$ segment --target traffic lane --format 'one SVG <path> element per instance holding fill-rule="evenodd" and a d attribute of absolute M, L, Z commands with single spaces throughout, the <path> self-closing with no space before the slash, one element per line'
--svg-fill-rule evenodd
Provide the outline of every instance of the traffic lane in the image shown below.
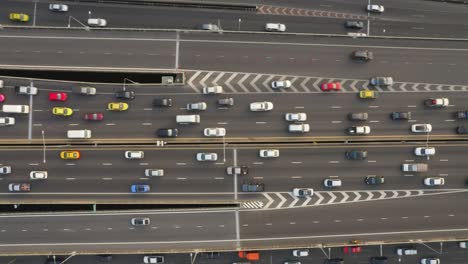
<path fill-rule="evenodd" d="M 371 22 L 370 32 L 370 36 L 394 36 L 417 37 L 449 38 L 463 38 L 468 31 L 468 26 L 454 23 L 449 25 L 447 22 L 440 22 L 435 24 L 427 21 L 416 22 L 394 21 L 375 20 Z M 446 29 L 450 27 L 450 31 Z"/>
<path fill-rule="evenodd" d="M 262 220 L 258 216 L 258 211 L 240 211 L 241 231 L 241 236 L 244 240 L 264 238 L 264 240 L 247 243 L 243 242 L 243 246 L 257 244 L 267 246 L 277 238 L 289 237 L 288 242 L 297 245 L 304 243 L 324 243 L 337 242 L 346 243 L 353 239 L 357 239 L 364 242 L 396 239 L 400 240 L 413 239 L 416 233 L 421 239 L 430 238 L 442 238 L 455 236 L 459 237 L 468 234 L 468 228 L 466 222 L 467 213 L 459 206 L 459 202 L 466 201 L 466 193 L 456 193 L 452 194 L 435 195 L 378 201 L 363 202 L 281 210 L 266 210 L 261 212 Z M 455 203 L 450 201 L 459 201 Z"/>
<path fill-rule="evenodd" d="M 393 76 L 400 81 L 416 81 L 428 83 L 441 83 L 462 84 L 466 82 L 466 78 L 463 74 L 462 66 L 468 57 L 468 53 L 442 50 L 421 50 L 385 47 L 335 47 L 301 46 L 266 44 L 259 44 L 225 43 L 221 45 L 214 45 L 210 43 L 185 43 L 181 43 L 182 50 L 186 49 L 192 51 L 188 54 L 182 51 L 180 62 L 181 68 L 191 68 L 208 70 L 253 72 L 313 76 L 336 76 L 337 74 L 343 78 L 362 78 L 367 79 L 372 73 Z M 359 49 L 368 49 L 374 52 L 374 60 L 367 62 L 359 62 L 351 59 L 352 52 Z"/>

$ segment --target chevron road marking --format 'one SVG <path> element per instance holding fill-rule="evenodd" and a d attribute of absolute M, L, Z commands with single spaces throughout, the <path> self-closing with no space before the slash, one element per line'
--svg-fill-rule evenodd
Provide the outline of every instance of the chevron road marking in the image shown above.
<path fill-rule="evenodd" d="M 314 193 L 314 195 L 319 197 L 319 199 L 313 204 L 316 205 L 317 205 L 321 203 L 324 198 L 320 193 Z"/>
<path fill-rule="evenodd" d="M 360 199 L 361 198 L 361 194 L 358 192 L 353 192 L 356 196 L 354 200 L 352 201 L 354 202 Z"/>
<path fill-rule="evenodd" d="M 287 200 L 287 199 L 283 197 L 280 193 L 276 193 L 276 194 L 281 201 L 276 207 L 277 208 L 281 208 L 281 207 Z"/>
<path fill-rule="evenodd" d="M 249 90 L 245 87 L 243 83 L 250 75 L 251 74 L 245 74 L 238 82 L 238 84 L 245 92 L 249 92 Z"/>
<path fill-rule="evenodd" d="M 347 201 L 347 200 L 349 197 L 349 195 L 345 192 L 342 193 L 343 197 L 342 200 L 339 201 L 339 203 L 343 203 L 343 202 Z"/>
<path fill-rule="evenodd" d="M 207 86 L 205 82 L 214 72 L 210 71 L 211 72 L 207 72 L 209 73 L 205 75 L 200 82 L 201 86 L 203 87 Z"/>
<path fill-rule="evenodd" d="M 305 92 L 309 91 L 307 87 L 304 85 L 312 78 L 306 77 L 303 82 L 301 82 L 300 86 L 302 87 Z"/>
<path fill-rule="evenodd" d="M 374 194 L 371 192 L 367 191 L 366 193 L 368 194 L 368 198 L 364 199 L 366 200 L 369 200 L 373 198 Z"/>
<path fill-rule="evenodd" d="M 413 91 L 418 91 L 418 87 L 417 89 L 418 84 L 416 83 L 414 83 L 411 87 Z"/>
<path fill-rule="evenodd" d="M 269 207 L 275 200 L 270 197 L 267 193 L 263 193 L 263 195 L 268 199 L 268 203 L 264 206 L 267 208 L 269 208 Z"/>
<path fill-rule="evenodd" d="M 257 92 L 261 92 L 261 89 L 258 88 L 255 83 L 259 80 L 257 79 L 259 79 L 264 75 L 260 75 L 260 74 L 256 76 L 250 83 L 250 84 Z"/>
<path fill-rule="evenodd" d="M 295 92 L 298 92 L 298 90 L 296 89 L 294 84 L 295 82 L 299 77 L 294 77 L 291 81 L 292 84 L 290 88 L 291 89 Z"/>
<path fill-rule="evenodd" d="M 213 81 L 212 83 L 215 85 L 219 85 L 218 82 L 219 79 L 223 76 L 224 76 L 225 72 L 221 72 L 221 73 L 217 75 L 217 76 Z"/>
<path fill-rule="evenodd" d="M 326 204 L 330 204 L 334 202 L 332 201 L 335 201 L 337 197 L 333 192 L 328 192 L 328 194 L 329 194 L 331 198 Z"/>
<path fill-rule="evenodd" d="M 225 83 L 233 92 L 237 92 L 230 83 L 232 80 L 233 79 L 239 74 L 237 73 L 235 73 L 229 77 L 226 81 Z"/>
<path fill-rule="evenodd" d="M 198 76 L 199 75 L 203 72 L 199 71 L 197 71 L 189 80 L 188 82 L 187 82 L 190 87 L 197 93 L 201 93 L 200 92 L 194 85 L 193 82 Z"/>
<path fill-rule="evenodd" d="M 268 75 L 270 76 L 262 83 L 265 88 L 270 91 L 274 91 L 273 90 L 271 87 L 271 80 L 276 76 L 272 75 Z"/>
<path fill-rule="evenodd" d="M 307 205 L 308 205 L 308 204 L 312 199 L 312 197 L 307 197 L 307 198 L 301 205 L 301 207 L 303 207 Z"/>
<path fill-rule="evenodd" d="M 294 193 L 289 192 L 291 193 L 288 193 L 294 201 L 287 206 L 289 207 L 293 207 L 299 200 L 300 199 L 296 197 L 292 194 Z"/>
<path fill-rule="evenodd" d="M 350 86 L 353 91 L 358 92 L 358 89 L 355 87 L 357 86 L 355 86 L 358 81 L 359 80 L 354 80 L 351 84 Z"/>
<path fill-rule="evenodd" d="M 389 198 L 394 198 L 398 196 L 398 191 L 392 191 L 393 195 Z"/>
<path fill-rule="evenodd" d="M 382 195 L 378 198 L 376 199 L 384 199 L 382 198 L 386 197 L 386 195 L 385 191 L 380 191 L 378 192 Z"/>
<path fill-rule="evenodd" d="M 317 91 L 321 91 L 319 83 L 323 80 L 320 78 L 318 78 L 313 84 L 313 88 Z"/>

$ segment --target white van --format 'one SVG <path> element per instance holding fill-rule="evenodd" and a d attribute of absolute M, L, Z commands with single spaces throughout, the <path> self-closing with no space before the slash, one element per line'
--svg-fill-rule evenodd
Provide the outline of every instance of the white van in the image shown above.
<path fill-rule="evenodd" d="M 91 130 L 68 130 L 67 133 L 67 137 L 70 139 L 87 139 L 91 138 Z"/>
<path fill-rule="evenodd" d="M 176 122 L 180 124 L 187 124 L 196 123 L 200 123 L 200 115 L 177 115 L 176 118 Z"/>
<path fill-rule="evenodd" d="M 15 113 L 28 114 L 29 112 L 29 106 L 27 105 L 3 105 L 3 109 L 2 107 L 4 113 Z"/>

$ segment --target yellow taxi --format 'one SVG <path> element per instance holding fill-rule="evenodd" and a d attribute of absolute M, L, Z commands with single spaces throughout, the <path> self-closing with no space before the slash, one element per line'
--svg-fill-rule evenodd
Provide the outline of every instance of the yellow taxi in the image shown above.
<path fill-rule="evenodd" d="M 127 103 L 121 102 L 112 102 L 108 104 L 108 110 L 113 111 L 124 111 L 128 110 L 129 106 Z"/>
<path fill-rule="evenodd" d="M 61 151 L 60 154 L 60 158 L 65 160 L 72 159 L 78 159 L 82 156 L 81 155 L 80 151 L 76 150 L 68 150 L 66 151 Z"/>
<path fill-rule="evenodd" d="M 54 115 L 65 116 L 71 116 L 73 114 L 73 110 L 71 108 L 65 107 L 53 107 L 52 112 Z"/>
<path fill-rule="evenodd" d="M 29 16 L 28 14 L 20 13 L 10 13 L 9 15 L 9 19 L 13 21 L 26 22 L 30 21 L 29 20 Z"/>
<path fill-rule="evenodd" d="M 376 91 L 370 90 L 361 90 L 359 93 L 359 97 L 363 99 L 374 99 L 378 97 L 378 93 Z"/>

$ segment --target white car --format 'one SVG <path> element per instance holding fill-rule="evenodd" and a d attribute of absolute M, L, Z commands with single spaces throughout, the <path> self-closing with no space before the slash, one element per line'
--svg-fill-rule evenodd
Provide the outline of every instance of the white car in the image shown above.
<path fill-rule="evenodd" d="M 260 150 L 259 151 L 259 156 L 262 158 L 278 158 L 280 153 L 278 149 L 262 149 Z"/>
<path fill-rule="evenodd" d="M 464 248 L 464 249 L 468 248 L 468 242 L 466 241 L 459 241 L 458 244 L 459 248 Z"/>
<path fill-rule="evenodd" d="M 436 152 L 434 147 L 418 147 L 414 149 L 414 154 L 417 156 L 431 156 L 435 155 Z"/>
<path fill-rule="evenodd" d="M 10 174 L 11 172 L 11 166 L 0 166 L 0 174 Z"/>
<path fill-rule="evenodd" d="M 432 125 L 430 124 L 413 124 L 411 127 L 411 131 L 414 133 L 428 133 L 432 131 Z"/>
<path fill-rule="evenodd" d="M 91 18 L 87 20 L 87 22 L 89 26 L 98 27 L 106 27 L 107 25 L 107 21 L 105 19 L 99 18 Z"/>
<path fill-rule="evenodd" d="M 144 152 L 142 151 L 125 151 L 125 158 L 128 159 L 143 159 L 144 157 Z"/>
<path fill-rule="evenodd" d="M 445 179 L 442 177 L 426 177 L 424 180 L 424 184 L 427 186 L 441 186 L 445 184 Z"/>
<path fill-rule="evenodd" d="M 47 179 L 48 175 L 47 171 L 31 171 L 30 174 L 30 179 Z"/>
<path fill-rule="evenodd" d="M 352 126 L 354 127 L 349 127 L 347 130 L 348 134 L 355 135 L 366 135 L 370 134 L 371 130 L 372 129 L 368 126 Z"/>
<path fill-rule="evenodd" d="M 203 111 L 207 109 L 207 104 L 204 102 L 198 102 L 196 103 L 190 103 L 186 105 L 186 109 L 189 111 Z"/>
<path fill-rule="evenodd" d="M 284 24 L 278 23 L 267 23 L 265 27 L 265 30 L 271 32 L 285 32 L 286 30 L 286 26 Z"/>
<path fill-rule="evenodd" d="M 67 12 L 68 10 L 68 5 L 62 4 L 49 4 L 49 10 L 52 11 L 63 12 Z"/>
<path fill-rule="evenodd" d="M 420 263 L 421 264 L 440 264 L 440 259 L 438 258 L 432 257 L 428 257 L 430 258 L 421 258 Z"/>
<path fill-rule="evenodd" d="M 145 176 L 149 177 L 158 176 L 164 176 L 164 170 L 162 169 L 145 169 Z"/>
<path fill-rule="evenodd" d="M 217 161 L 218 157 L 217 153 L 197 153 L 196 157 L 197 161 Z"/>
<path fill-rule="evenodd" d="M 17 94 L 26 95 L 37 95 L 38 93 L 38 89 L 37 87 L 29 86 L 15 86 L 15 91 Z"/>
<path fill-rule="evenodd" d="M 271 88 L 276 89 L 286 88 L 290 88 L 291 86 L 291 81 L 287 80 L 282 80 L 284 81 L 273 81 L 271 84 Z"/>
<path fill-rule="evenodd" d="M 145 264 L 151 264 L 164 263 L 164 256 L 144 256 L 144 258 L 143 260 Z"/>
<path fill-rule="evenodd" d="M 295 197 L 308 197 L 313 196 L 314 192 L 315 191 L 311 188 L 294 188 L 292 192 Z"/>
<path fill-rule="evenodd" d="M 367 10 L 369 12 L 379 13 L 383 13 L 384 11 L 384 6 L 380 5 L 367 5 L 366 11 Z"/>
<path fill-rule="evenodd" d="M 263 102 L 254 102 L 250 104 L 250 111 L 255 111 L 253 112 L 262 111 L 271 111 L 273 108 L 274 107 L 272 102 L 268 102 L 267 101 Z"/>
<path fill-rule="evenodd" d="M 224 137 L 226 134 L 226 129 L 224 128 L 205 128 L 204 131 L 204 136 L 209 137 Z"/>
<path fill-rule="evenodd" d="M 223 93 L 223 89 L 222 86 L 213 86 L 209 87 L 204 87 L 203 90 L 203 94 L 219 94 Z"/>
<path fill-rule="evenodd" d="M 342 182 L 341 179 L 331 178 L 327 179 L 325 179 L 323 183 L 324 187 L 331 188 L 335 187 L 339 187 L 342 186 Z"/>
<path fill-rule="evenodd" d="M 14 125 L 15 123 L 15 118 L 13 117 L 0 117 L 0 126 L 7 126 Z"/>
<path fill-rule="evenodd" d="M 305 113 L 286 113 L 285 115 L 285 119 L 286 121 L 295 122 L 299 122 L 306 121 L 307 119 L 307 114 Z"/>
<path fill-rule="evenodd" d="M 288 127 L 288 131 L 292 133 L 305 133 L 310 132 L 310 125 L 308 124 L 300 123 L 298 124 L 289 124 Z"/>
<path fill-rule="evenodd" d="M 310 255 L 310 253 L 309 249 L 296 249 L 292 251 L 292 255 L 295 257 L 306 257 Z"/>

